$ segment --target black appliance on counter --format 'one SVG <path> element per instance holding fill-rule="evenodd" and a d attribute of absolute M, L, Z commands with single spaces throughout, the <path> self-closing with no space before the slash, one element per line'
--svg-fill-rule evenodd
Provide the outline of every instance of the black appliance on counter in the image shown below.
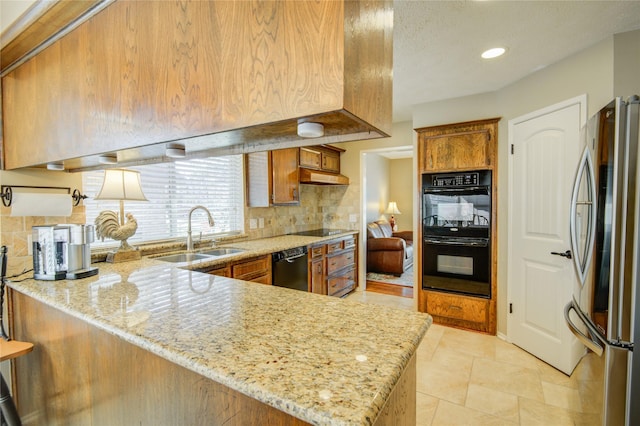
<path fill-rule="evenodd" d="M 491 186 L 492 179 L 491 170 L 478 170 L 465 172 L 422 174 L 423 275 L 422 282 L 423 289 L 458 293 L 490 298 L 491 294 Z"/>
<path fill-rule="evenodd" d="M 272 285 L 304 291 L 308 291 L 308 262 L 307 246 L 303 246 L 272 253 Z"/>

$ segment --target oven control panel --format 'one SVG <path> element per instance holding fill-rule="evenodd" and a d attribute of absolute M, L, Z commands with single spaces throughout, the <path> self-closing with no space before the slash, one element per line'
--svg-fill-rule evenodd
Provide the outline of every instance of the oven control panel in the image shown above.
<path fill-rule="evenodd" d="M 432 181 L 431 183 L 433 187 L 450 187 L 471 186 L 475 186 L 479 185 L 479 173 L 474 172 L 472 173 L 465 173 L 446 175 L 436 175 L 432 177 Z"/>
<path fill-rule="evenodd" d="M 425 191 L 429 189 L 443 190 L 461 188 L 459 189 L 474 187 L 491 187 L 492 183 L 492 170 L 469 170 L 469 171 L 434 173 L 422 174 L 422 186 Z"/>

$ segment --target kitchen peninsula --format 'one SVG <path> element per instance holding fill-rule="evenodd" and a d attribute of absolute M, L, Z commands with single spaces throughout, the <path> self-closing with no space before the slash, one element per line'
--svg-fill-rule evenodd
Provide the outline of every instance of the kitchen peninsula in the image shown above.
<path fill-rule="evenodd" d="M 323 424 L 332 425 L 415 424 L 415 351 L 432 321 L 428 315 L 243 281 L 197 272 L 198 264 L 175 265 L 144 257 L 141 261 L 117 264 L 99 263 L 100 275 L 76 281 L 27 281 L 10 283 L 14 337 L 36 343 L 33 352 L 16 360 L 17 403 L 25 424 Z M 320 238 L 286 236 L 275 239 L 277 248 L 288 244 L 310 244 Z"/>

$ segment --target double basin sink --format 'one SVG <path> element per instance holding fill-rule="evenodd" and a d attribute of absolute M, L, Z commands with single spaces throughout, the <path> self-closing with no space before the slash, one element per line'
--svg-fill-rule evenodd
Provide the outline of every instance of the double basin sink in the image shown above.
<path fill-rule="evenodd" d="M 222 256 L 238 253 L 245 251 L 244 249 L 234 248 L 215 248 L 213 249 L 204 250 L 197 252 L 179 253 L 165 256 L 155 257 L 154 259 L 166 262 L 175 263 L 191 262 L 201 260 L 211 259 Z"/>

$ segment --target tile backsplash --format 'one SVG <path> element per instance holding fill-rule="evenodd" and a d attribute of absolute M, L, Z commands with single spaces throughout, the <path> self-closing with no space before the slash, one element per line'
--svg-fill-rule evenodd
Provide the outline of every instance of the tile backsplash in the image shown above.
<path fill-rule="evenodd" d="M 316 185 L 300 185 L 300 206 L 278 206 L 266 208 L 245 208 L 245 233 L 251 239 L 265 238 L 318 228 L 357 229 L 359 216 L 359 187 L 356 183 L 348 186 Z M 12 217 L 10 208 L 2 206 L 0 210 L 0 244 L 8 246 L 8 254 L 7 275 L 10 276 L 32 268 L 32 256 L 28 254 L 28 238 L 31 233 L 31 227 L 38 225 L 53 225 L 61 223 L 85 224 L 85 207 L 80 205 L 73 208 L 71 217 Z M 262 218 L 263 227 L 251 228 L 251 219 L 255 219 L 257 226 Z M 356 218 L 356 222 L 349 222 L 351 214 Z"/>
<path fill-rule="evenodd" d="M 349 221 L 350 215 L 354 214 L 359 217 L 359 205 L 358 201 L 359 191 L 356 184 L 346 186 L 322 185 L 300 185 L 300 206 L 278 206 L 266 208 L 245 208 L 245 232 L 252 239 L 270 237 L 319 228 L 357 229 L 357 221 L 353 223 Z M 257 228 L 251 229 L 252 219 L 258 224 Z M 261 218 L 264 224 L 264 228 L 259 228 Z"/>
<path fill-rule="evenodd" d="M 32 226 L 53 225 L 62 223 L 75 224 L 85 224 L 85 209 L 84 205 L 74 206 L 70 217 L 64 217 L 10 216 L 12 208 L 3 206 L 0 209 L 0 221 L 1 225 L 0 230 L 0 244 L 7 246 L 7 276 L 11 276 L 33 268 L 32 257 L 28 252 L 28 241 L 31 231 Z"/>

